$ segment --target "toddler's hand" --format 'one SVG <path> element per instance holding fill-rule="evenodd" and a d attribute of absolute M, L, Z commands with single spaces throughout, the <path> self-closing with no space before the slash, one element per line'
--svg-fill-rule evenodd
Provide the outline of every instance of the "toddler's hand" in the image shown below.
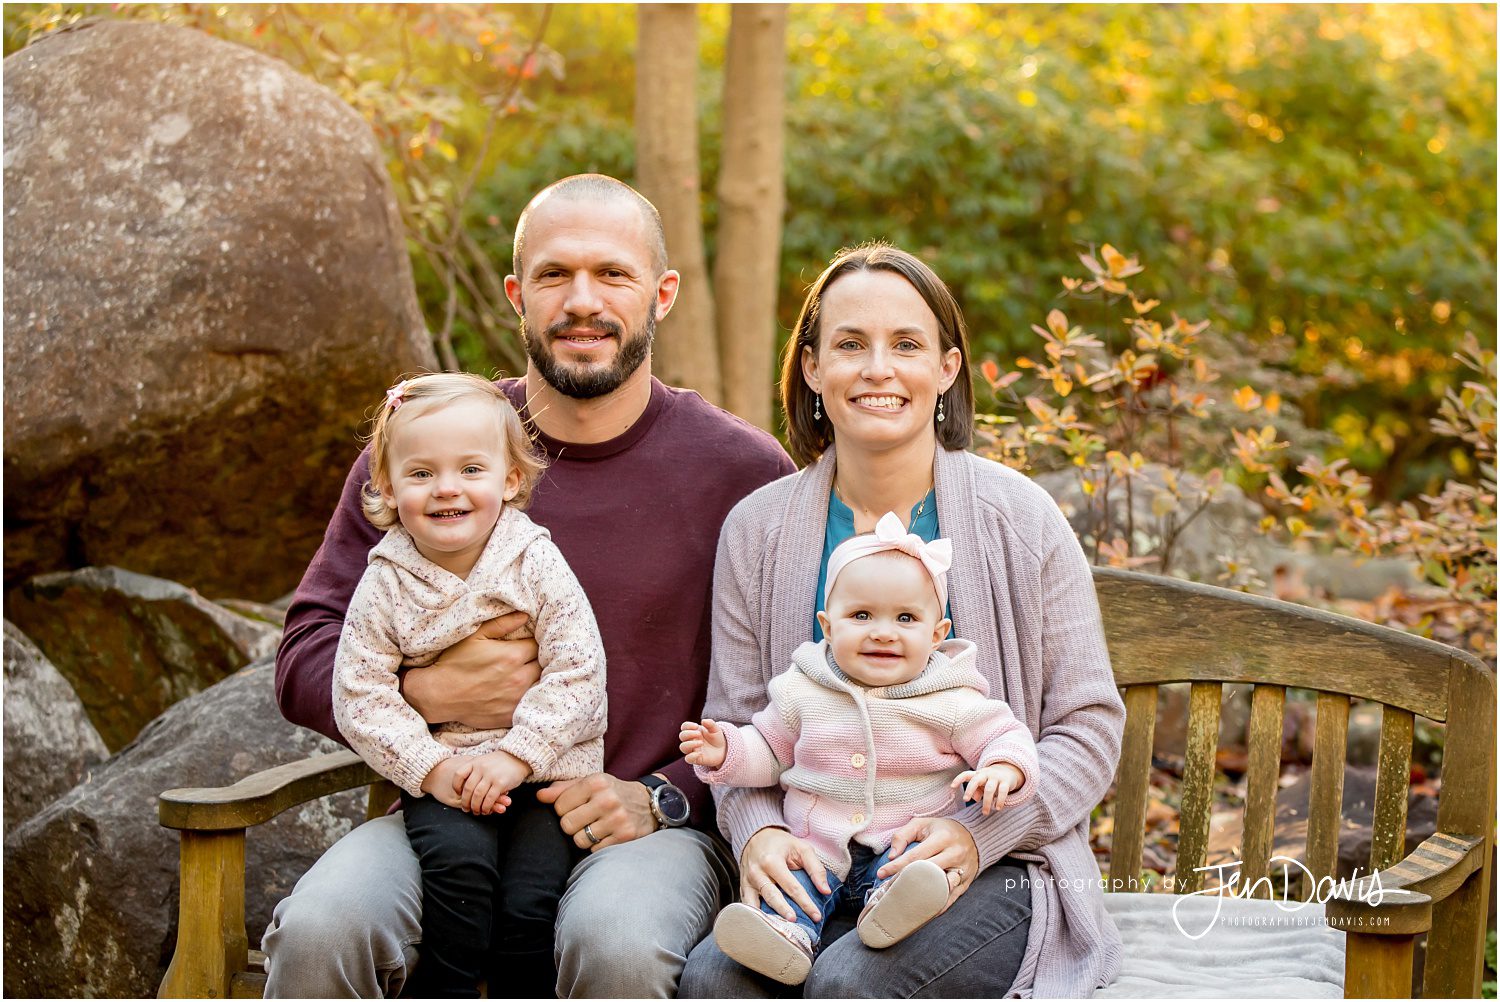
<path fill-rule="evenodd" d="M 977 770 L 964 771 L 954 778 L 950 786 L 954 788 L 966 783 L 963 796 L 963 801 L 982 800 L 982 813 L 986 815 L 1000 808 L 1008 795 L 1022 784 L 1024 777 L 1020 770 L 1008 763 L 999 763 Z"/>
<path fill-rule="evenodd" d="M 713 720 L 705 718 L 701 724 L 693 722 L 684 722 L 680 731 L 680 750 L 689 764 L 698 765 L 707 768 L 717 768 L 722 765 L 726 757 L 727 739 L 720 726 Z"/>
<path fill-rule="evenodd" d="M 424 779 L 421 788 L 422 792 L 432 796 L 447 806 L 461 809 L 463 805 L 460 795 L 460 790 L 472 771 L 474 761 L 470 756 L 450 755 L 432 768 Z"/>
<path fill-rule="evenodd" d="M 473 767 L 459 793 L 462 809 L 475 814 L 501 813 L 510 805 L 509 791 L 524 782 L 532 772 L 528 763 L 504 751 L 498 751 L 471 757 Z"/>

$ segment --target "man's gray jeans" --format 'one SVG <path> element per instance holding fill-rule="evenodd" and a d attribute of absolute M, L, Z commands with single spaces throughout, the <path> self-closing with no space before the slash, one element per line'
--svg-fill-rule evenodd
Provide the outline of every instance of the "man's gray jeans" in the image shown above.
<path fill-rule="evenodd" d="M 670 998 L 676 995 L 679 978 L 689 952 L 706 934 L 731 885 L 730 872 L 709 837 L 692 829 L 669 829 L 594 853 L 574 869 L 559 907 L 556 938 L 557 994 L 563 998 Z M 276 907 L 263 941 L 268 971 L 266 998 L 379 998 L 398 994 L 416 960 L 420 941 L 421 876 L 418 861 L 407 840 L 402 816 L 398 813 L 364 823 L 328 850 Z"/>

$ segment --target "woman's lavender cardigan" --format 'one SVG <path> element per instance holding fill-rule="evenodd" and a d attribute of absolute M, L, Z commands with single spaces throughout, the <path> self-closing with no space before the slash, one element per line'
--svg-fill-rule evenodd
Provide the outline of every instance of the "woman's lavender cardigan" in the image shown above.
<path fill-rule="evenodd" d="M 1088 817 L 1110 784 L 1118 762 L 1124 712 L 1112 675 L 1090 570 L 1075 536 L 1051 497 L 1022 474 L 973 454 L 938 448 L 933 466 L 940 531 L 954 542 L 954 561 L 948 578 L 955 633 L 977 644 L 979 672 L 989 681 L 992 697 L 1005 700 L 1036 741 L 1040 768 L 1035 797 L 985 818 L 974 804 L 952 815 L 972 832 L 984 868 L 1008 854 L 1031 863 L 1033 916 L 1025 956 L 1011 995 L 1083 998 L 1111 981 L 1120 966 L 1120 938 L 1103 905 L 1099 871 L 1088 841 Z M 739 503 L 723 525 L 715 570 L 711 668 L 705 717 L 742 725 L 767 704 L 767 682 L 788 666 L 798 645 L 809 639 L 808 616 L 813 607 L 836 457 L 831 447 L 813 466 L 757 490 Z M 781 825 L 781 790 L 716 789 L 720 825 L 739 859 L 750 836 L 765 826 Z"/>

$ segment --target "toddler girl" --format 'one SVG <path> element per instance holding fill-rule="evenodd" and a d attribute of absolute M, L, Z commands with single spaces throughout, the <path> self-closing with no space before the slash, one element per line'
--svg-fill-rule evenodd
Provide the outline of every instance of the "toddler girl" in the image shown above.
<path fill-rule="evenodd" d="M 945 815 L 955 806 L 953 788 L 964 785 L 963 800 L 981 800 L 984 813 L 1029 799 L 1037 766 L 1033 739 L 1004 702 L 987 698 L 988 687 L 975 666 L 975 646 L 967 640 L 944 640 L 952 624 L 944 616 L 952 544 L 947 539 L 926 543 L 888 512 L 872 534 L 855 536 L 837 547 L 828 560 L 823 610 L 817 614 L 826 639 L 800 646 L 789 669 L 769 683 L 770 704 L 743 727 L 723 727 L 711 720 L 683 724 L 680 748 L 705 782 L 750 787 L 783 786 L 786 828 L 811 843 L 827 869 L 831 894 L 822 894 L 802 870 L 792 871 L 822 913 L 816 922 L 792 901 L 796 922 L 785 920 L 763 902 L 759 910 L 735 902 L 721 912 L 713 928 L 717 944 L 728 957 L 785 984 L 800 984 L 808 975 L 826 918 L 839 898 L 864 902 L 857 931 L 865 945 L 882 949 L 908 936 L 947 907 L 948 875 L 932 860 L 917 860 L 883 881 L 875 873 L 889 861 L 892 834 L 915 817 Z"/>
<path fill-rule="evenodd" d="M 517 414 L 498 387 L 476 375 L 445 373 L 413 377 L 390 389 L 373 425 L 364 507 L 369 522 L 388 532 L 373 550 L 346 616 L 334 667 L 334 718 L 349 743 L 375 770 L 401 787 L 406 828 L 423 871 L 421 960 L 407 993 L 476 997 L 484 961 L 494 946 L 549 966 L 555 908 L 578 853 L 550 807 L 535 801 L 537 783 L 585 777 L 602 769 L 606 708 L 603 646 L 589 602 L 548 533 L 521 512 L 542 469 Z M 517 609 L 529 613 L 542 676 L 517 702 L 510 728 L 479 730 L 453 721 L 431 728 L 401 696 L 397 672 L 404 666 L 425 666 L 488 620 Z"/>

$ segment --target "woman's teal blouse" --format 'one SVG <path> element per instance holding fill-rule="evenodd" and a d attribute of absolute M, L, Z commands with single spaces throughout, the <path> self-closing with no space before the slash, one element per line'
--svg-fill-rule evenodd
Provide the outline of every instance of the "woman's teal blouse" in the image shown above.
<path fill-rule="evenodd" d="M 822 609 L 829 558 L 836 547 L 856 534 L 853 511 L 834 492 L 830 492 L 824 547 L 815 597 L 812 640 L 816 642 L 823 639 L 823 633 L 815 613 Z M 939 537 L 939 528 L 934 488 L 922 501 L 911 509 L 909 528 L 928 543 Z M 951 613 L 945 609 L 945 617 L 951 619 Z"/>

